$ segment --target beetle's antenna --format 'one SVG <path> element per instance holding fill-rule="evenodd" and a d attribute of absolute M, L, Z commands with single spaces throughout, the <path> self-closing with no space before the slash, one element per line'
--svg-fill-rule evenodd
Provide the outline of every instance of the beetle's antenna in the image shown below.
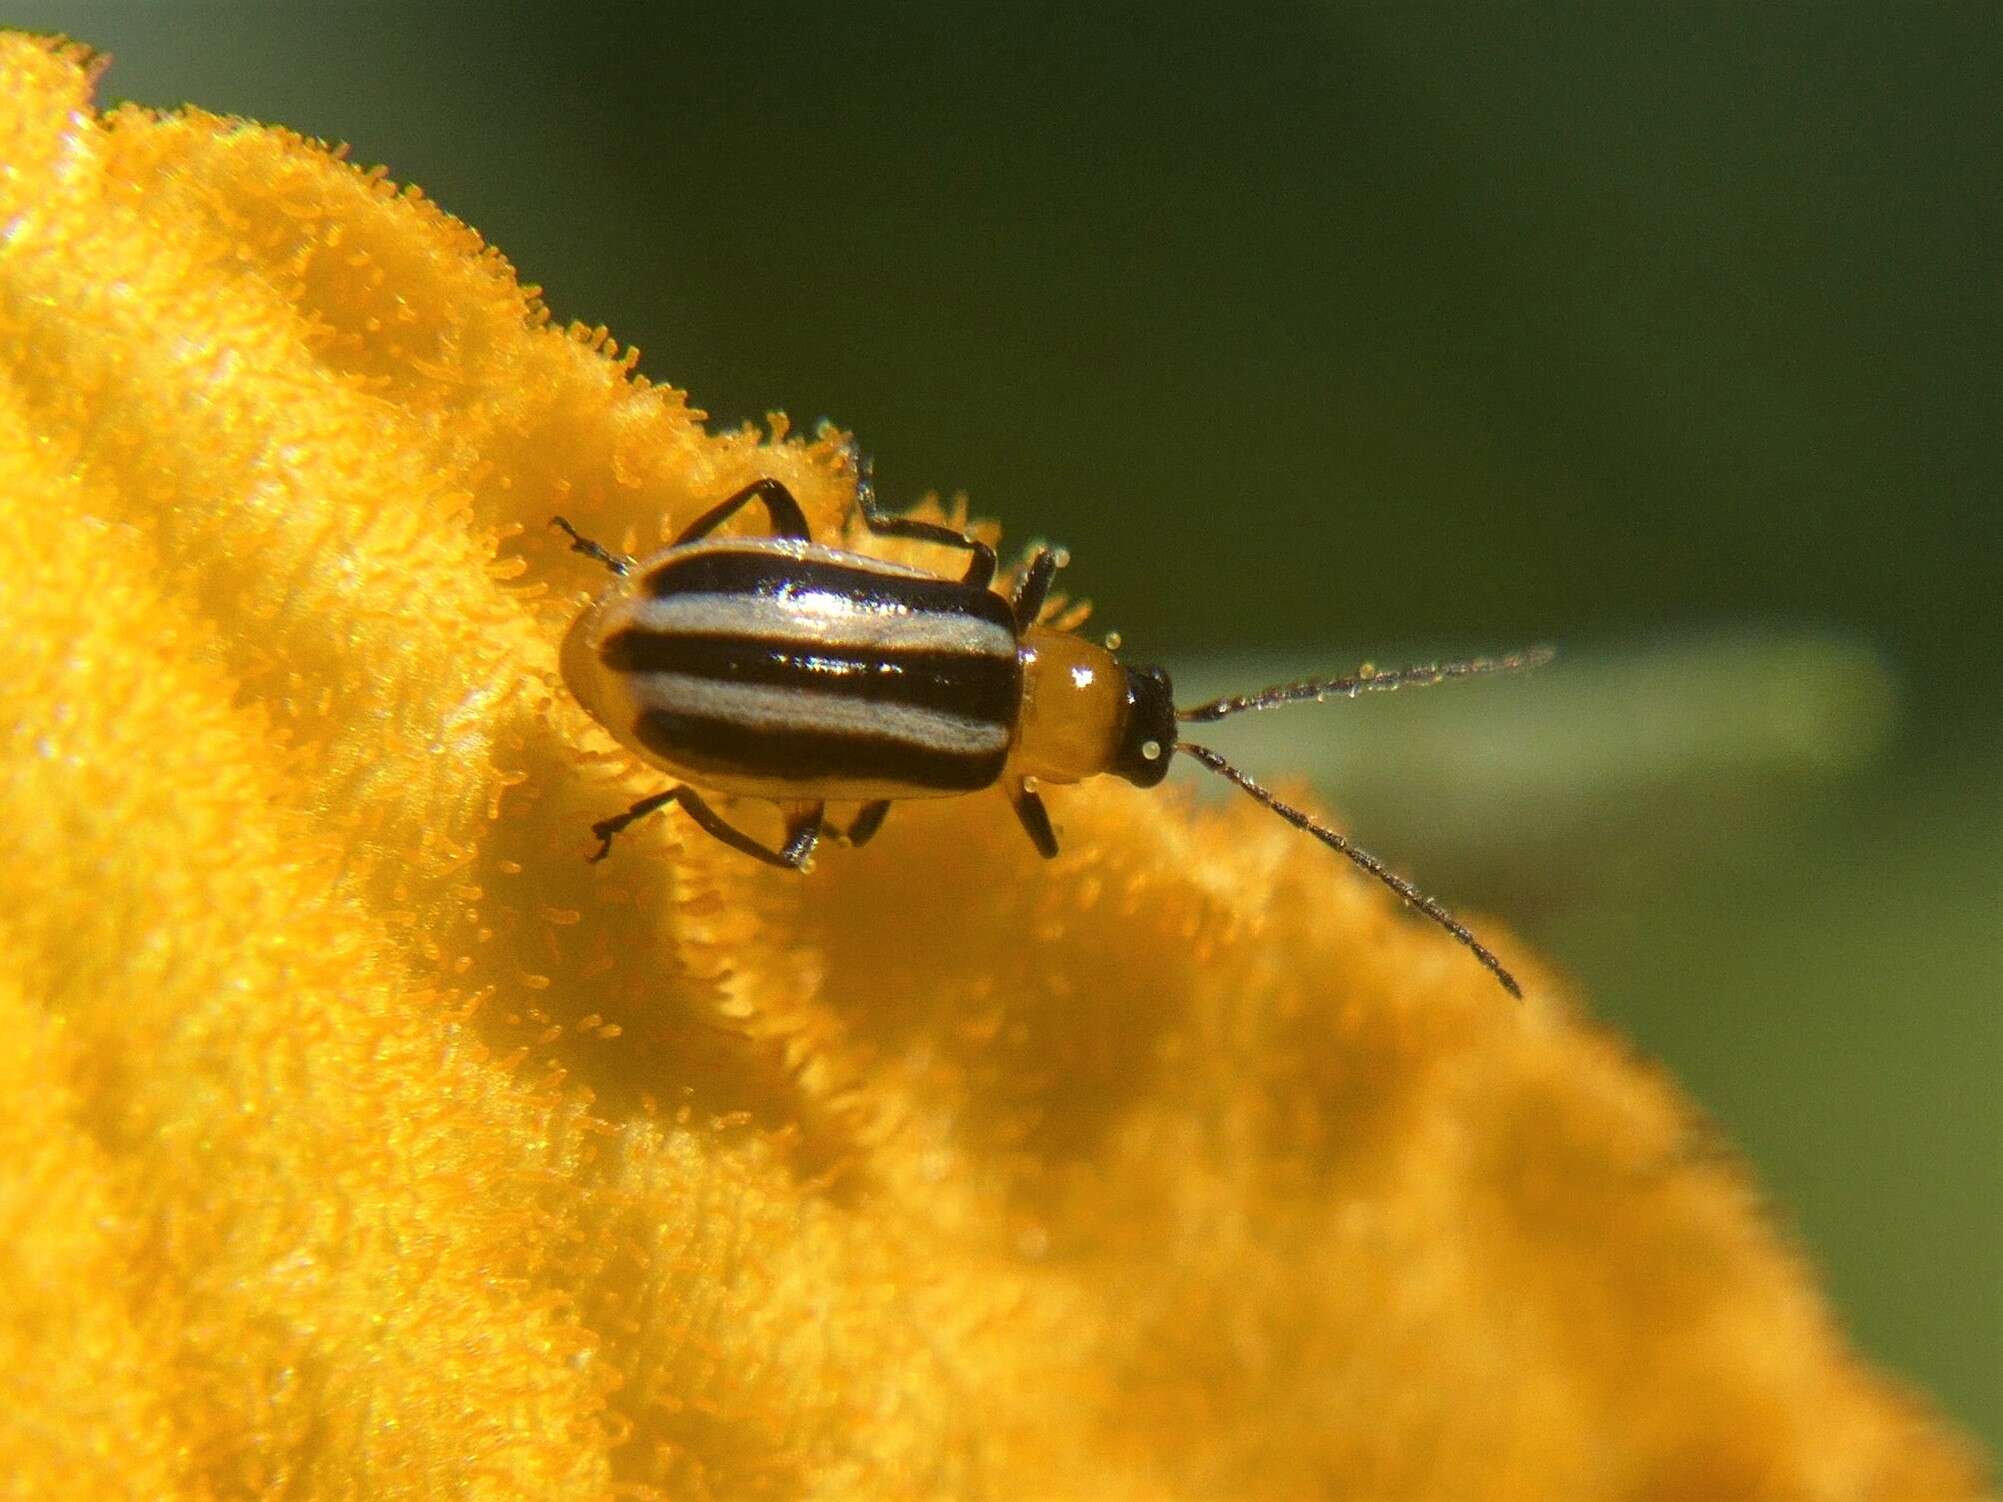
<path fill-rule="evenodd" d="M 1515 979 L 1491 951 L 1441 905 L 1389 869 L 1376 858 L 1349 841 L 1346 837 L 1278 798 L 1213 750 L 1183 740 L 1175 747 L 1227 779 L 1288 822 L 1333 849 L 1397 893 L 1405 901 L 1441 927 L 1472 952 L 1511 996 L 1521 999 L 1523 993 Z"/>
<path fill-rule="evenodd" d="M 1367 691 L 1391 691 L 1410 685 L 1430 685 L 1456 678 L 1522 671 L 1545 665 L 1555 657 L 1555 648 L 1542 646 L 1494 658 L 1483 657 L 1382 671 L 1366 667 L 1353 676 L 1306 680 L 1272 687 L 1249 694 L 1229 696 L 1177 711 L 1178 720 L 1191 723 L 1212 722 L 1242 713 L 1308 701 L 1323 702 L 1332 697 L 1354 698 Z"/>

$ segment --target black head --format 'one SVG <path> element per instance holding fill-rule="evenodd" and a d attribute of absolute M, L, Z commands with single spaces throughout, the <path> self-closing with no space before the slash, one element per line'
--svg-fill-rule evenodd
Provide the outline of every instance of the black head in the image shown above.
<path fill-rule="evenodd" d="M 1154 787 L 1165 779 L 1177 740 L 1177 719 L 1169 676 L 1158 667 L 1125 668 L 1126 705 L 1118 745 L 1110 771 L 1139 787 Z"/>

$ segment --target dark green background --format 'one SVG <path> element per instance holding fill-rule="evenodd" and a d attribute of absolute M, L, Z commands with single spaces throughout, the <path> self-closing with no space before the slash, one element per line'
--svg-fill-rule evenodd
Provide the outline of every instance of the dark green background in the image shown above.
<path fill-rule="evenodd" d="M 1591 693 L 1558 706 L 1541 686 L 1457 690 L 1448 716 L 1375 741 L 1370 771 L 1412 775 L 1385 797 L 1330 777 L 1360 831 L 1439 887 L 1516 923 L 1582 978 L 1599 1011 L 1675 1072 L 1750 1156 L 1868 1350 L 1921 1383 L 1993 1444 L 2003 1438 L 2003 522 L 1998 519 L 2003 12 L 1990 5 L 1264 5 L 1212 6 L 234 7 L 13 4 L 13 23 L 67 31 L 116 54 L 105 96 L 238 112 L 349 142 L 483 230 L 566 317 L 605 323 L 718 418 L 830 416 L 863 434 L 891 499 L 964 488 L 1015 537 L 1061 536 L 1079 559 L 1069 578 L 1136 647 L 1183 664 L 1214 651 L 1350 665 L 1364 652 L 1559 640 Z M 1824 645 L 1884 714 L 1834 713 L 1808 753 L 1645 775 L 1631 766 L 1638 716 L 1700 714 L 1723 741 L 1790 695 L 1769 674 L 1727 672 L 1745 703 L 1702 708 L 1623 666 L 1719 632 Z M 1483 796 L 1441 765 L 1400 766 L 1428 723 L 1454 744 L 1490 741 L 1502 840 L 1441 836 L 1426 810 Z M 1508 769 L 1541 714 L 1554 755 Z M 1283 732 L 1307 745 L 1331 722 L 1303 709 Z"/>

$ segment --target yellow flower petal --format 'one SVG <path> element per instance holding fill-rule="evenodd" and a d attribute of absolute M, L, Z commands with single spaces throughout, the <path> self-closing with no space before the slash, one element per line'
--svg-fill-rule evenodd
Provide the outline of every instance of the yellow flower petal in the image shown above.
<path fill-rule="evenodd" d="M 992 797 L 898 809 L 869 850 L 831 853 L 808 880 L 755 868 L 665 815 L 589 867 L 587 825 L 653 785 L 556 687 L 553 648 L 593 571 L 544 528 L 554 510 L 605 539 L 642 547 L 746 479 L 778 475 L 837 536 L 850 502 L 834 440 L 708 432 L 680 394 L 639 381 L 600 331 L 560 331 L 471 230 L 291 133 L 201 114 L 93 113 L 82 51 L 10 34 L 0 40 L 0 944 L 0 1471 L 25 1495 L 565 1498 L 830 1495 L 1973 1496 L 1981 1480 L 1963 1444 L 1847 1353 L 1809 1279 L 1671 1091 L 1575 1018 L 1523 955 L 1532 1001 L 1510 1006 L 1465 954 L 1256 808 L 1197 819 L 1171 796 L 1096 786 L 1056 795 L 1069 854 L 1046 866 Z"/>

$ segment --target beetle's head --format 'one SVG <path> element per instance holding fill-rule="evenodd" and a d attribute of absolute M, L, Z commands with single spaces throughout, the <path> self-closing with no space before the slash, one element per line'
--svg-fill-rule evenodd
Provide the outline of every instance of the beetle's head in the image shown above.
<path fill-rule="evenodd" d="M 1126 667 L 1125 672 L 1125 711 L 1113 760 L 1109 770 L 1139 787 L 1152 787 L 1164 781 L 1177 740 L 1177 720 L 1168 673 L 1157 667 Z"/>

